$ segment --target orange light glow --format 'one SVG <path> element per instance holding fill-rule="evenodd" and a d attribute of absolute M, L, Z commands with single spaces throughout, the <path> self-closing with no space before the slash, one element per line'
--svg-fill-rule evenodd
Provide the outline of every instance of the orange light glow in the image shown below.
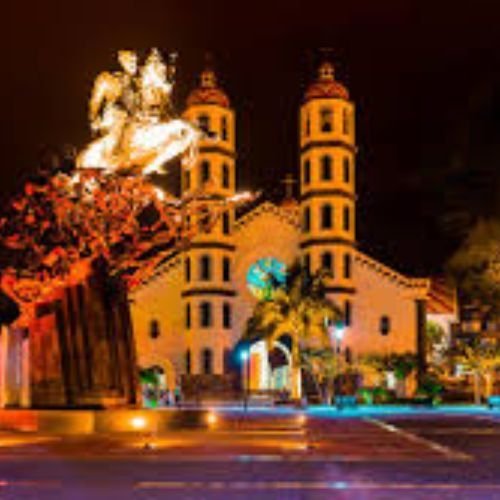
<path fill-rule="evenodd" d="M 206 418 L 208 426 L 210 427 L 214 427 L 218 422 L 218 418 L 217 414 L 212 411 L 208 413 Z"/>

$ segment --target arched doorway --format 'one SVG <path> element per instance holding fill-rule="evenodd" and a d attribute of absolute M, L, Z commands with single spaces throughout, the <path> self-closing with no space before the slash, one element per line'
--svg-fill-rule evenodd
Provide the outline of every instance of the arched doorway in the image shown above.
<path fill-rule="evenodd" d="M 156 408 L 173 404 L 173 393 L 176 386 L 175 370 L 173 364 L 168 360 L 164 360 L 163 363 L 153 364 L 139 370 L 140 387 L 142 399 L 142 406 L 146 408 Z"/>
<path fill-rule="evenodd" d="M 254 392 L 284 392 L 293 397 L 297 397 L 297 389 L 293 384 L 301 384 L 294 375 L 294 370 L 291 353 L 291 341 L 288 336 L 283 336 L 278 340 L 273 342 L 272 346 L 268 346 L 267 342 L 263 340 L 254 343 L 250 348 L 250 389 Z"/>
<path fill-rule="evenodd" d="M 290 351 L 282 342 L 274 342 L 272 349 L 268 352 L 268 361 L 270 370 L 269 379 L 269 389 L 276 391 L 284 391 L 291 392 L 292 387 L 291 384 L 291 372 L 292 366 Z"/>

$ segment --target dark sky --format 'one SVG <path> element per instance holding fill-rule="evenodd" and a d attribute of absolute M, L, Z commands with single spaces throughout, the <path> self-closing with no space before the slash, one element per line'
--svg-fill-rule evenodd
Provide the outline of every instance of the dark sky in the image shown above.
<path fill-rule="evenodd" d="M 36 168 L 42 149 L 70 143 L 80 147 L 89 139 L 86 116 L 88 95 L 97 72 L 115 68 L 115 52 L 121 48 L 135 48 L 143 54 L 151 47 L 179 52 L 177 102 L 179 110 L 202 65 L 206 50 L 214 53 L 218 74 L 237 111 L 239 148 L 238 173 L 241 187 L 264 188 L 275 193 L 283 188 L 276 180 L 297 169 L 297 112 L 303 90 L 314 74 L 315 48 L 331 46 L 337 77 L 347 85 L 357 106 L 358 162 L 358 234 L 362 249 L 403 271 L 425 275 L 437 271 L 458 241 L 456 235 L 443 230 L 442 216 L 457 206 L 475 215 L 498 215 L 500 194 L 500 11 L 495 2 L 407 2 L 403 0 L 335 2 L 259 0 L 245 2 L 183 1 L 18 1 L 2 7 L 0 40 L 2 49 L 1 191 L 4 196 L 19 186 L 23 177 Z"/>

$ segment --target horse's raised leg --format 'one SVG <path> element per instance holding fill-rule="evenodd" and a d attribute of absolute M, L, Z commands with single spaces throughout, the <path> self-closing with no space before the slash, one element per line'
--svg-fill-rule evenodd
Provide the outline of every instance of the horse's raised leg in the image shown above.
<path fill-rule="evenodd" d="M 159 154 L 148 164 L 143 168 L 143 174 L 146 175 L 161 171 L 163 165 L 167 163 L 175 157 L 179 155 L 184 149 L 184 145 L 181 145 L 177 142 L 173 142 L 165 148 L 161 150 Z"/>
<path fill-rule="evenodd" d="M 176 140 L 172 140 L 165 148 L 161 149 L 158 155 L 148 164 L 147 164 L 143 170 L 143 174 L 145 175 L 161 171 L 162 166 L 170 161 L 174 158 L 186 152 L 193 144 L 193 138 L 185 138 L 187 137 Z M 192 161 L 194 161 L 194 157 Z"/>

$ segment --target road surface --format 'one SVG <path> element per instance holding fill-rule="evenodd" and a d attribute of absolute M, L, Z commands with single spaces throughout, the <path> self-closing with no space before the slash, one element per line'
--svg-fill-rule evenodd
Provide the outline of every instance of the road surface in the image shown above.
<path fill-rule="evenodd" d="M 209 429 L 179 430 L 160 435 L 61 437 L 5 433 L 0 436 L 0 499 L 154 499 L 158 498 L 249 499 L 261 498 L 298 499 L 338 498 L 343 499 L 500 499 L 500 415 L 492 413 L 451 414 L 437 413 L 344 417 L 323 412 L 318 413 L 250 411 L 247 415 L 240 413 L 217 414 Z"/>

